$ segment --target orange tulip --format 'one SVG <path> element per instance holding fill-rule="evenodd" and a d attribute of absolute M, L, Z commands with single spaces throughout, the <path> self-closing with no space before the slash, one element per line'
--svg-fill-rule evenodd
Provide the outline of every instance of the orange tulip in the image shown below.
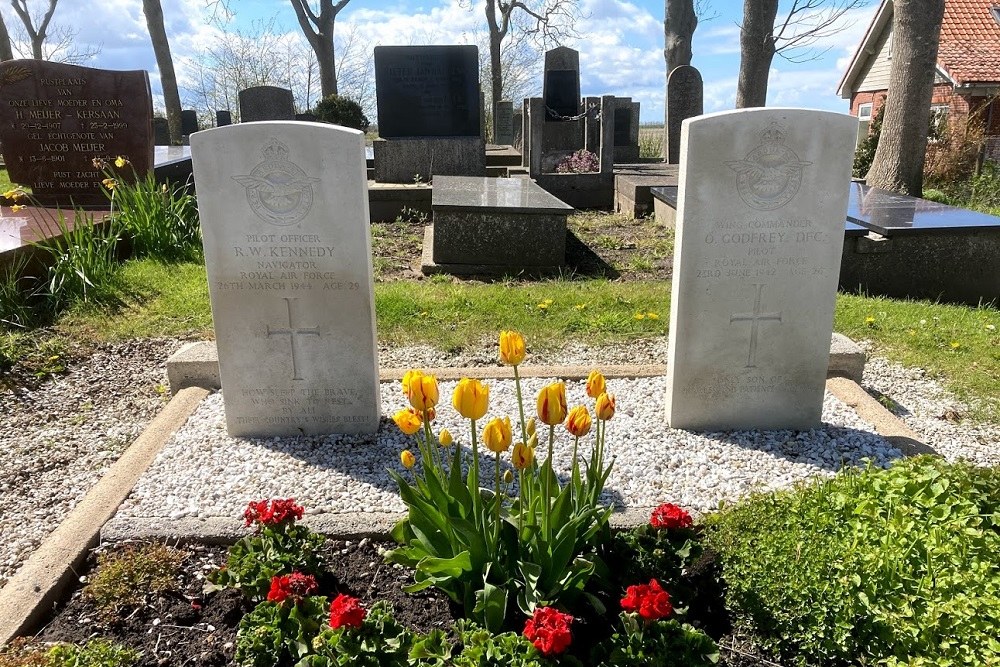
<path fill-rule="evenodd" d="M 586 384 L 586 390 L 589 397 L 596 398 L 606 391 L 606 382 L 604 376 L 596 368 L 589 373 Z"/>
<path fill-rule="evenodd" d="M 615 415 L 616 400 L 613 394 L 602 393 L 597 399 L 595 411 L 598 419 L 604 421 L 610 420 Z"/>
<path fill-rule="evenodd" d="M 537 410 L 538 418 L 543 422 L 551 426 L 559 424 L 565 419 L 567 412 L 565 382 L 556 382 L 543 387 L 538 396 L 537 403 Z"/>
<path fill-rule="evenodd" d="M 475 420 L 481 419 L 486 413 L 488 406 L 489 388 L 476 379 L 463 378 L 456 387 L 453 394 L 452 403 L 456 410 L 465 418 Z"/>
<path fill-rule="evenodd" d="M 482 439 L 487 448 L 491 451 L 498 454 L 508 450 L 512 440 L 512 431 L 510 419 L 507 417 L 501 418 L 495 418 L 489 421 L 483 431 Z"/>
<path fill-rule="evenodd" d="M 511 456 L 512 464 L 516 470 L 523 470 L 532 464 L 534 457 L 534 449 L 522 442 L 519 442 L 514 445 Z"/>
<path fill-rule="evenodd" d="M 525 342 L 523 337 L 518 331 L 501 331 L 499 339 L 500 358 L 503 363 L 508 365 L 515 366 L 519 365 L 523 360 L 525 356 Z"/>
<path fill-rule="evenodd" d="M 581 405 L 575 407 L 569 411 L 565 424 L 567 431 L 572 435 L 576 437 L 582 437 L 588 434 L 591 429 L 592 421 L 589 412 L 585 406 Z"/>
<path fill-rule="evenodd" d="M 411 409 L 404 409 L 397 412 L 393 415 L 393 420 L 404 434 L 408 435 L 412 435 L 419 431 L 422 426 L 422 421 L 421 416 Z"/>

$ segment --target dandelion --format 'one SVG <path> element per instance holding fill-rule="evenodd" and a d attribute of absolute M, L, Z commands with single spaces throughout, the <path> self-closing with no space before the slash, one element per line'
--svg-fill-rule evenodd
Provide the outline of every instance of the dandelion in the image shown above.
<path fill-rule="evenodd" d="M 646 316 L 645 313 L 639 312 L 634 315 L 634 319 L 639 320 L 644 320 Z"/>
<path fill-rule="evenodd" d="M 576 304 L 575 307 L 578 310 L 583 310 L 587 307 L 586 304 L 581 304 Z"/>
<path fill-rule="evenodd" d="M 543 311 L 548 309 L 549 305 L 550 304 L 546 302 L 542 302 L 537 304 L 537 307 Z"/>
<path fill-rule="evenodd" d="M 949 346 L 953 349 L 957 349 L 961 346 L 960 342 L 956 341 L 952 341 Z"/>
<path fill-rule="evenodd" d="M 549 298 L 544 300 L 544 303 L 548 304 L 552 304 L 553 303 L 553 299 Z"/>
<path fill-rule="evenodd" d="M 868 315 L 865 319 L 865 324 L 869 326 L 869 327 L 873 326 L 876 320 L 874 316 L 873 316 Z"/>
<path fill-rule="evenodd" d="M 646 318 L 652 320 L 657 320 L 660 318 L 659 317 L 658 313 L 654 312 L 647 312 L 646 314 Z"/>

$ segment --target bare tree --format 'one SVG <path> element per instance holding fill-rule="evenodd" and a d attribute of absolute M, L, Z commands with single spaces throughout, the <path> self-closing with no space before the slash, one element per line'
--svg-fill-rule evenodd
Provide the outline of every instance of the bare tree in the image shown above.
<path fill-rule="evenodd" d="M 181 117 L 181 105 L 176 76 L 168 40 L 165 29 L 162 8 L 160 0 L 143 0 L 143 9 L 154 52 L 157 62 L 164 99 L 171 143 L 177 145 L 181 143 L 182 132 Z"/>
<path fill-rule="evenodd" d="M 944 10 L 945 0 L 894 0 L 892 25 L 893 55 L 880 139 L 866 181 L 872 186 L 917 196 L 922 194 L 923 167 L 926 153 L 930 110 L 940 31 Z"/>
<path fill-rule="evenodd" d="M 11 39 L 4 20 L 2 14 L 0 14 L 0 61 L 12 60 L 14 57 L 12 48 Z"/>
<path fill-rule="evenodd" d="M 491 97 L 493 104 L 503 99 L 504 78 L 510 74 L 504 70 L 502 43 L 515 30 L 530 36 L 543 48 L 550 44 L 559 44 L 566 39 L 577 37 L 574 27 L 579 15 L 577 0 L 485 0 L 484 8 L 487 22 L 490 60 Z M 523 23 L 518 18 L 525 19 Z"/>
<path fill-rule="evenodd" d="M 85 64 L 101 51 L 101 45 L 85 44 L 76 39 L 79 31 L 65 25 L 58 25 L 54 24 L 48 27 L 45 41 L 42 45 L 42 60 L 75 64 Z M 13 26 L 13 34 L 11 35 L 12 55 L 16 58 L 30 59 L 34 57 L 30 39 L 23 26 L 18 23 Z"/>
<path fill-rule="evenodd" d="M 33 59 L 43 59 L 43 51 L 42 46 L 46 38 L 48 28 L 57 5 L 58 0 L 48 0 L 48 6 L 46 10 L 38 15 L 29 11 L 28 0 L 11 0 L 12 7 L 22 22 L 30 40 L 32 55 Z"/>
<path fill-rule="evenodd" d="M 737 108 L 765 106 L 769 72 L 774 55 L 779 55 L 791 62 L 802 62 L 820 57 L 813 47 L 821 39 L 847 28 L 843 20 L 847 11 L 867 5 L 868 0 L 792 0 L 790 8 L 781 20 L 777 20 L 779 0 L 744 0 L 744 14 L 740 37 L 741 57 L 736 102 Z"/>
<path fill-rule="evenodd" d="M 314 53 L 318 64 L 322 97 L 338 94 L 337 77 L 334 48 L 334 28 L 337 15 L 348 4 L 349 0 L 319 0 L 319 13 L 313 11 L 308 0 L 290 0 L 303 33 Z"/>

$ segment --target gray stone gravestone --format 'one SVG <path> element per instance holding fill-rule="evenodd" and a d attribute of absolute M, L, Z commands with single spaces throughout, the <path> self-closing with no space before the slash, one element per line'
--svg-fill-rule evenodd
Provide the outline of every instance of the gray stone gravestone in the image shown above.
<path fill-rule="evenodd" d="M 635 162 L 639 160 L 639 126 L 640 104 L 629 98 L 616 98 L 613 118 L 614 124 L 614 161 L 618 163 Z"/>
<path fill-rule="evenodd" d="M 228 431 L 233 436 L 261 437 L 335 433 L 369 433 L 378 430 L 380 408 L 370 232 L 363 132 L 324 124 L 272 121 L 210 129 L 192 136 L 192 156 L 204 242 Z"/>
<path fill-rule="evenodd" d="M 239 91 L 238 98 L 241 122 L 250 122 L 270 120 L 295 120 L 294 97 L 292 91 L 284 88 L 273 86 L 256 86 Z"/>
<path fill-rule="evenodd" d="M 152 122 L 153 129 L 154 145 L 159 146 L 167 146 L 171 145 L 168 121 L 166 118 L 158 117 L 153 117 Z"/>
<path fill-rule="evenodd" d="M 181 117 L 182 135 L 189 136 L 199 131 L 199 124 L 196 110 L 182 110 Z"/>
<path fill-rule="evenodd" d="M 497 145 L 512 145 L 514 141 L 513 112 L 513 103 L 509 100 L 501 100 L 494 105 L 493 122 L 493 143 Z"/>
<path fill-rule="evenodd" d="M 682 126 L 677 224 L 668 350 L 666 416 L 671 427 L 700 430 L 812 428 L 820 425 L 857 123 L 850 115 L 819 111 L 769 108 L 715 113 L 686 121 Z"/>
<path fill-rule="evenodd" d="M 663 153 L 668 164 L 677 164 L 679 160 L 681 128 L 683 120 L 703 114 L 703 82 L 699 71 L 692 66 L 684 65 L 673 69 L 668 77 L 666 113 L 664 134 L 665 144 Z"/>
<path fill-rule="evenodd" d="M 520 109 L 512 112 L 512 145 L 516 148 L 521 149 L 523 145 L 523 111 Z"/>
<path fill-rule="evenodd" d="M 216 110 L 216 127 L 222 127 L 227 126 L 232 124 L 232 116 L 231 111 L 227 110 Z"/>

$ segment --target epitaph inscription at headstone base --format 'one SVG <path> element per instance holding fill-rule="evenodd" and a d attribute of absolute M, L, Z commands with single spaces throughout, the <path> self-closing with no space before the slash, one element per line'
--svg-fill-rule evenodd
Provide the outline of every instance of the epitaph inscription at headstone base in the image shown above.
<path fill-rule="evenodd" d="M 363 132 L 316 123 L 270 121 L 235 125 L 200 132 L 192 138 L 191 150 L 199 203 L 228 432 L 235 436 L 292 436 L 301 434 L 370 433 L 378 429 L 380 414 L 370 232 Z"/>
<path fill-rule="evenodd" d="M 700 116 L 703 112 L 703 82 L 699 71 L 690 65 L 683 65 L 672 70 L 668 76 L 666 112 L 664 135 L 664 155 L 668 164 L 678 164 L 680 152 L 681 125 L 686 119 Z"/>
<path fill-rule="evenodd" d="M 698 430 L 813 428 L 820 424 L 845 223 L 857 120 L 850 115 L 799 109 L 764 109 L 723 112 L 688 120 L 682 126 L 676 238 L 667 371 L 667 418 L 671 427 Z"/>
<path fill-rule="evenodd" d="M 96 157 L 112 161 L 118 156 L 127 157 L 132 166 L 119 172 L 128 177 L 132 169 L 141 177 L 153 169 L 153 113 L 148 74 L 144 71 L 111 71 L 37 60 L 13 60 L 0 63 L 0 140 L 10 181 L 31 187 L 35 199 L 44 204 L 107 205 L 107 198 L 100 188 L 105 175 L 92 163 Z"/>

